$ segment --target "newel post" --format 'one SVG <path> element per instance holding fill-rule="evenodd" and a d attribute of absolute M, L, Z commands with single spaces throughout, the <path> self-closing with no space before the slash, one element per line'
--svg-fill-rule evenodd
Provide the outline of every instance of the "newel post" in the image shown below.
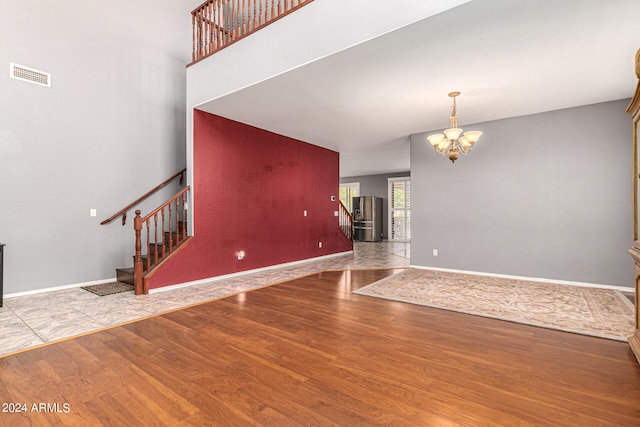
<path fill-rule="evenodd" d="M 134 269 L 134 280 L 135 294 L 139 295 L 144 293 L 143 284 L 143 266 L 141 252 L 142 246 L 141 241 L 142 219 L 140 215 L 141 211 L 136 209 L 135 214 L 134 222 L 135 238 L 135 246 Z"/>

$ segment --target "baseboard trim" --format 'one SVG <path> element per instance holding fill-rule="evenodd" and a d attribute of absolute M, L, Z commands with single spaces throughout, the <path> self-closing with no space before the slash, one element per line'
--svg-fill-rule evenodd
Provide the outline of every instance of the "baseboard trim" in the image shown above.
<path fill-rule="evenodd" d="M 107 279 L 103 279 L 92 281 L 52 287 L 34 290 L 7 294 L 3 296 L 4 299 L 8 299 L 17 297 L 28 296 L 44 293 L 58 291 L 86 286 L 96 285 L 100 284 L 113 282 L 118 281 L 116 277 Z"/>
<path fill-rule="evenodd" d="M 586 287 L 607 289 L 634 293 L 634 288 L 630 287 L 581 282 L 578 282 L 561 280 L 541 278 L 521 276 L 510 275 L 471 271 L 424 266 L 414 265 L 410 265 L 410 268 L 438 271 L 457 273 L 481 276 L 502 278 L 518 280 L 523 280 L 536 282 L 549 283 L 562 285 Z"/>
<path fill-rule="evenodd" d="M 150 290 L 149 293 L 153 293 L 167 291 L 183 287 L 186 287 L 218 280 L 222 280 L 234 277 L 280 268 L 288 267 L 296 265 L 330 258 L 344 255 L 353 254 L 353 250 L 334 254 L 281 264 L 220 276 L 169 286 Z M 17 292 L 3 295 L 3 299 L 8 299 L 25 296 L 30 296 L 39 294 L 89 286 L 118 281 L 116 277 L 110 278 L 64 285 L 33 290 L 21 292 Z"/>
<path fill-rule="evenodd" d="M 223 275 L 211 277 L 203 279 L 166 286 L 149 290 L 149 294 L 159 293 L 192 286 L 238 277 L 261 272 L 298 265 L 306 263 L 318 261 L 346 255 L 353 254 L 353 250 L 347 251 L 313 258 L 270 266 Z"/>

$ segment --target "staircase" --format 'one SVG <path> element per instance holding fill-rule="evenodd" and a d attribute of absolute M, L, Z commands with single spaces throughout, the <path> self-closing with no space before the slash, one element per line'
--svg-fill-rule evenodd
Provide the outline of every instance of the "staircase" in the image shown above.
<path fill-rule="evenodd" d="M 177 223 L 177 230 L 171 231 L 167 230 L 163 232 L 161 241 L 157 243 L 148 243 L 146 246 L 146 252 L 140 255 L 140 259 L 142 266 L 142 272 L 143 280 L 147 275 L 157 267 L 187 241 L 191 237 L 186 235 L 187 229 L 187 220 L 179 220 Z M 132 255 L 132 259 L 134 266 L 125 268 L 116 268 L 117 281 L 135 286 L 135 271 L 136 255 Z M 140 293 L 148 293 L 148 288 L 146 292 Z"/>
<path fill-rule="evenodd" d="M 173 255 L 191 239 L 187 234 L 187 211 L 190 186 L 186 187 L 144 217 L 141 217 L 141 211 L 136 209 L 134 221 L 135 245 L 133 259 L 133 267 L 121 268 L 116 269 L 117 280 L 134 286 L 136 295 L 148 293 L 148 279 L 161 267 L 162 263 Z M 186 169 L 183 169 L 108 219 L 102 222 L 103 226 L 122 215 L 122 224 L 125 225 L 127 212 L 142 201 L 175 179 L 179 177 L 182 185 Z"/>

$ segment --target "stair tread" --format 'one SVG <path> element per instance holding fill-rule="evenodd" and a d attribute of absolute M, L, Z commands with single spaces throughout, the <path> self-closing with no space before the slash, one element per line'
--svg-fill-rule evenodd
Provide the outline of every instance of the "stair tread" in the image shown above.
<path fill-rule="evenodd" d="M 188 240 L 189 236 L 184 239 L 177 239 L 172 242 L 172 252 L 168 251 L 169 244 L 168 239 L 165 243 L 165 247 L 168 249 L 165 252 L 165 257 L 161 257 L 161 247 L 163 246 L 162 242 L 152 243 L 148 244 L 150 248 L 158 247 L 158 257 L 157 262 L 154 262 L 155 253 L 152 249 L 151 255 L 145 254 L 141 254 L 141 259 L 143 267 L 143 276 L 148 273 L 147 266 L 147 260 L 151 261 L 150 264 L 150 269 L 154 268 L 161 263 L 164 258 L 175 252 L 176 249 Z M 134 267 L 124 267 L 122 268 L 116 268 L 117 280 L 121 282 L 133 285 L 135 280 L 134 277 L 135 271 Z M 179 234 L 174 232 L 174 235 L 179 236 Z M 134 257 L 134 264 L 135 262 L 135 255 Z M 170 234 L 167 231 L 166 234 Z"/>

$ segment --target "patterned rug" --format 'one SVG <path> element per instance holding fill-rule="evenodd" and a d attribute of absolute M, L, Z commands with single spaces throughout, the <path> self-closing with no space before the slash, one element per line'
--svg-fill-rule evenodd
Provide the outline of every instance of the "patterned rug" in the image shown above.
<path fill-rule="evenodd" d="M 125 283 L 119 282 L 111 282 L 102 284 L 86 286 L 80 287 L 83 289 L 95 294 L 99 296 L 103 296 L 125 292 L 134 290 L 134 286 Z"/>
<path fill-rule="evenodd" d="M 542 327 L 622 341 L 626 341 L 634 330 L 634 306 L 622 293 L 616 290 L 566 285 L 428 270 L 408 269 L 399 273 L 354 291 L 357 294 L 410 303 Z"/>

